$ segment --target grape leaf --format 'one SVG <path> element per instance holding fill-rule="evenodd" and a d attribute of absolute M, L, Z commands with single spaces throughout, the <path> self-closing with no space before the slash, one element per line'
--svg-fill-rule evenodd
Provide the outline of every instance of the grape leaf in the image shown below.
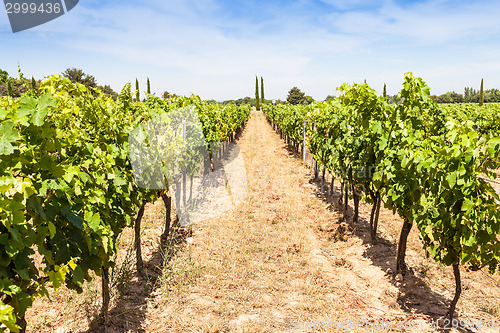
<path fill-rule="evenodd" d="M 13 153 L 16 147 L 11 144 L 16 141 L 21 139 L 19 134 L 14 127 L 16 125 L 11 121 L 7 121 L 0 124 L 0 155 L 9 155 Z"/>

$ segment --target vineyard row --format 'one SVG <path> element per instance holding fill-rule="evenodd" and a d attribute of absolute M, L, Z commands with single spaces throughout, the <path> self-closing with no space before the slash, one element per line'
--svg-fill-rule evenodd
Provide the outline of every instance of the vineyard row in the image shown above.
<path fill-rule="evenodd" d="M 446 316 L 451 320 L 461 292 L 460 264 L 472 270 L 487 268 L 492 275 L 499 270 L 500 252 L 500 199 L 492 184 L 500 167 L 500 107 L 496 105 L 482 106 L 458 105 L 440 106 L 429 98 L 430 88 L 420 79 L 407 72 L 404 78 L 403 88 L 398 95 L 399 104 L 388 103 L 386 98 L 378 95 L 367 83 L 340 86 L 340 96 L 332 101 L 314 103 L 310 105 L 263 105 L 263 112 L 271 123 L 297 151 L 306 148 L 311 152 L 318 166 L 325 169 L 342 183 L 341 190 L 346 213 L 350 191 L 354 202 L 354 221 L 358 220 L 358 210 L 360 197 L 371 204 L 370 227 L 372 242 L 377 243 L 378 215 L 382 204 L 400 216 L 403 220 L 397 252 L 396 273 L 405 275 L 407 271 L 405 260 L 407 238 L 414 224 L 418 228 L 426 255 L 445 265 L 452 266 L 456 283 L 456 293 Z"/>
<path fill-rule="evenodd" d="M 168 239 L 171 219 L 172 198 L 166 175 L 162 181 L 167 184 L 163 189 L 156 187 L 142 188 L 138 186 L 129 155 L 131 133 L 179 109 L 188 107 L 195 110 L 201 124 L 210 166 L 225 145 L 207 144 L 230 141 L 248 118 L 251 109 L 247 106 L 209 104 L 196 97 L 175 97 L 165 100 L 148 94 L 146 102 L 133 102 L 130 83 L 125 86 L 116 102 L 100 93 L 56 75 L 43 80 L 39 88 L 27 86 L 28 91 L 19 98 L 0 98 L 0 331 L 8 329 L 12 332 L 24 331 L 26 327 L 25 312 L 32 304 L 34 298 L 48 294 L 48 285 L 56 289 L 62 285 L 81 292 L 84 281 L 89 281 L 95 274 L 103 278 L 103 297 L 102 318 L 106 319 L 109 300 L 109 271 L 115 264 L 113 259 L 117 249 L 117 238 L 124 228 L 132 226 L 136 222 L 137 269 L 142 271 L 139 231 L 145 204 L 161 197 L 166 205 L 166 219 L 163 239 Z M 185 169 L 198 162 L 197 150 L 189 150 L 186 141 L 161 141 L 149 136 L 142 141 L 149 142 L 150 151 L 158 151 L 160 159 L 167 157 L 165 152 L 178 152 L 174 159 Z M 160 135 L 175 131 L 164 126 Z M 41 258 L 42 265 L 35 265 L 34 256 Z M 163 146 L 151 147 L 156 140 Z"/>

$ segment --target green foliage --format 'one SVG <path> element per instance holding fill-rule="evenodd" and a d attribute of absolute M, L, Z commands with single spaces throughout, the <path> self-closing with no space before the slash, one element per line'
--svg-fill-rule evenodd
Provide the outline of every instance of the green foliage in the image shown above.
<path fill-rule="evenodd" d="M 31 90 L 31 85 L 30 81 L 29 84 L 25 84 L 25 81 L 19 79 L 9 78 L 8 77 L 6 85 L 0 85 L 0 96 L 20 97 L 20 96 L 28 90 Z"/>
<path fill-rule="evenodd" d="M 135 91 L 136 101 L 139 102 L 140 100 L 140 96 L 139 83 L 137 78 L 136 77 L 135 87 L 136 93 Z"/>
<path fill-rule="evenodd" d="M 487 103 L 500 103 L 500 90 L 498 89 L 489 89 L 484 92 L 484 102 Z"/>
<path fill-rule="evenodd" d="M 151 89 L 149 77 L 147 79 L 147 94 L 151 94 Z"/>
<path fill-rule="evenodd" d="M 500 90 L 498 89 L 493 89 L 495 88 L 491 89 L 484 90 L 483 97 L 483 103 L 500 103 Z M 472 88 L 465 88 L 464 95 L 464 100 L 463 98 L 464 103 L 479 103 L 480 101 L 480 92 L 477 91 Z"/>
<path fill-rule="evenodd" d="M 22 94 L 28 89 L 32 89 L 31 82 L 32 81 L 28 80 L 20 73 L 20 78 L 18 79 L 9 76 L 7 72 L 0 69 L 0 97 L 5 96 L 18 97 Z"/>
<path fill-rule="evenodd" d="M 43 79 L 39 88 L 40 96 L 25 95 L 17 99 L 0 98 L 0 324 L 17 331 L 16 323 L 32 304 L 34 297 L 47 295 L 46 285 L 57 288 L 63 285 L 81 292 L 84 280 L 90 280 L 94 271 L 98 276 L 103 268 L 112 267 L 117 237 L 126 226 L 130 226 L 142 199 L 151 200 L 155 193 L 139 189 L 135 182 L 129 158 L 128 136 L 134 128 L 158 114 L 188 105 L 195 105 L 200 114 L 207 139 L 217 141 L 225 140 L 248 119 L 249 108 L 232 105 L 223 108 L 216 104 L 208 104 L 193 96 L 189 98 L 176 97 L 169 103 L 149 94 L 147 103 L 133 103 L 130 83 L 125 86 L 116 103 L 104 94 L 95 94 L 83 85 L 57 75 Z M 33 257 L 37 251 L 43 265 L 35 265 Z"/>
<path fill-rule="evenodd" d="M 496 179 L 495 173 L 491 171 L 500 167 L 500 137 L 481 136 L 471 128 L 457 122 L 450 122 L 445 136 L 436 137 L 425 142 L 416 156 L 414 163 L 418 170 L 426 170 L 420 180 L 421 186 L 425 186 L 426 190 L 420 201 L 421 211 L 415 216 L 427 254 L 445 265 L 464 264 L 475 270 L 488 265 L 490 273 L 494 273 L 500 260 L 500 243 L 496 236 L 500 233 L 500 212 L 498 208 L 498 195 L 489 183 L 482 179 L 482 174 Z"/>
<path fill-rule="evenodd" d="M 308 108 L 303 105 L 289 106 L 291 105 L 279 104 L 275 106 L 267 104 L 263 106 L 263 110 L 267 117 L 275 123 L 279 125 L 285 135 L 286 135 L 296 144 L 302 143 L 303 133 L 303 122 L 308 112 Z"/>
<path fill-rule="evenodd" d="M 172 94 L 166 91 L 163 94 L 163 98 L 164 100 L 169 99 L 174 97 L 178 97 L 177 96 L 176 94 Z"/>
<path fill-rule="evenodd" d="M 13 81 L 9 80 L 7 82 L 7 89 L 8 95 L 9 97 L 13 97 L 12 82 Z"/>
<path fill-rule="evenodd" d="M 260 99 L 262 104 L 264 104 L 265 100 L 264 93 L 264 82 L 262 76 L 261 79 L 261 92 Z"/>
<path fill-rule="evenodd" d="M 455 92 L 448 92 L 444 94 L 437 96 L 432 95 L 432 99 L 438 103 L 462 103 L 464 102 L 464 98 L 462 95 Z"/>
<path fill-rule="evenodd" d="M 89 74 L 84 73 L 82 69 L 72 68 L 68 68 L 62 73 L 63 77 L 68 78 L 71 82 L 78 83 L 82 84 L 88 88 L 97 88 L 97 85 L 95 77 Z"/>
<path fill-rule="evenodd" d="M 116 101 L 118 97 L 118 93 L 116 93 L 109 85 L 105 85 L 103 86 L 98 86 L 98 89 L 106 96 Z"/>
<path fill-rule="evenodd" d="M 256 106 L 256 99 L 247 96 L 247 97 L 236 99 L 238 100 L 227 100 L 222 103 L 223 104 L 234 104 L 238 105 L 238 106 L 247 104 L 251 106 Z M 265 101 L 268 102 L 270 101 Z"/>
<path fill-rule="evenodd" d="M 475 130 L 481 134 L 485 134 L 489 133 L 493 135 L 499 135 L 500 131 L 500 104 L 490 103 L 484 105 L 480 108 L 477 104 L 467 103 L 465 104 L 450 104 L 441 106 L 447 116 L 447 120 L 450 121 L 455 120 L 464 123 L 469 123 Z"/>
<path fill-rule="evenodd" d="M 308 96 L 304 96 L 304 104 L 308 105 L 314 102 L 314 100 L 311 96 L 307 95 Z"/>
<path fill-rule="evenodd" d="M 464 102 L 466 103 L 470 103 L 474 102 L 474 96 L 478 93 L 471 87 L 465 87 L 464 90 Z"/>
<path fill-rule="evenodd" d="M 9 76 L 8 72 L 5 71 L 0 69 L 0 85 L 2 84 L 6 84 L 7 80 L 9 77 Z"/>
<path fill-rule="evenodd" d="M 498 208 L 499 196 L 492 187 L 483 177 L 496 178 L 494 171 L 500 168 L 500 113 L 496 105 L 478 108 L 471 105 L 459 104 L 441 107 L 430 98 L 430 89 L 423 80 L 407 72 L 404 79 L 403 88 L 395 98 L 398 104 L 387 104 L 385 98 L 377 96 L 367 84 L 342 85 L 339 89 L 342 95 L 337 99 L 313 104 L 309 106 L 289 105 L 265 106 L 264 111 L 266 117 L 275 123 L 295 143 L 301 143 L 304 119 L 316 124 L 306 132 L 309 149 L 317 161 L 328 168 L 337 177 L 344 178 L 362 192 L 369 193 L 380 193 L 385 206 L 391 209 L 409 223 L 416 223 L 427 254 L 445 265 L 465 265 L 473 269 L 488 267 L 491 274 L 499 270 L 500 254 L 500 212 Z"/>
<path fill-rule="evenodd" d="M 31 91 L 33 95 L 34 96 L 38 96 L 38 91 L 37 84 L 34 78 L 35 77 L 32 77 L 31 82 Z"/>
<path fill-rule="evenodd" d="M 293 87 L 288 93 L 287 100 L 287 102 L 293 105 L 303 104 L 305 100 L 305 96 L 304 98 L 305 93 L 301 92 L 297 87 Z"/>

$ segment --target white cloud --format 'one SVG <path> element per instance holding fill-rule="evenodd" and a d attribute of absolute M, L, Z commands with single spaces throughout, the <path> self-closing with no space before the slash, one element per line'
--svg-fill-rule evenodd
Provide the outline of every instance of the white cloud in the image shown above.
<path fill-rule="evenodd" d="M 352 0 L 348 1 L 342 0 L 321 0 L 321 2 L 331 5 L 338 9 L 345 10 L 357 8 L 365 8 L 368 6 L 377 6 L 380 4 L 370 0 Z"/>
<path fill-rule="evenodd" d="M 266 97 L 284 99 L 288 90 L 295 85 L 316 99 L 323 99 L 343 82 L 359 82 L 365 79 L 379 91 L 386 81 L 390 93 L 396 93 L 400 88 L 404 72 L 412 70 L 429 82 L 434 93 L 443 93 L 449 90 L 461 91 L 463 87 L 487 74 L 490 84 L 500 88 L 499 45 L 500 27 L 498 21 L 500 6 L 494 2 L 471 3 L 459 1 L 422 1 L 401 5 L 394 1 L 384 1 L 374 6 L 363 0 L 351 2 L 326 0 L 331 6 L 323 6 L 319 11 L 311 0 L 299 0 L 281 8 L 273 1 L 258 4 L 260 14 L 250 13 L 244 15 L 251 3 L 243 1 L 230 3 L 213 0 L 184 0 L 129 2 L 98 2 L 90 0 L 82 3 L 68 14 L 34 30 L 51 32 L 0 36 L 0 45 L 15 45 L 4 49 L 4 59 L 14 70 L 20 59 L 24 68 L 34 68 L 34 72 L 63 71 L 67 66 L 85 68 L 102 83 L 110 83 L 116 91 L 128 80 L 151 78 L 155 88 L 183 94 L 198 93 L 203 98 L 227 99 L 253 95 L 255 75 L 263 76 L 266 83 Z"/>
<path fill-rule="evenodd" d="M 369 38 L 372 43 L 387 38 L 394 38 L 399 42 L 404 42 L 405 37 L 410 42 L 422 45 L 434 45 L 472 38 L 478 39 L 493 35 L 498 35 L 500 26 L 498 18 L 500 14 L 500 6 L 487 7 L 476 3 L 468 3 L 464 4 L 441 1 L 429 1 L 416 3 L 405 7 L 398 6 L 393 2 L 387 1 L 381 8 L 373 11 L 358 10 L 341 13 L 333 13 L 325 16 L 324 20 L 330 23 L 338 32 L 354 35 L 362 35 Z"/>

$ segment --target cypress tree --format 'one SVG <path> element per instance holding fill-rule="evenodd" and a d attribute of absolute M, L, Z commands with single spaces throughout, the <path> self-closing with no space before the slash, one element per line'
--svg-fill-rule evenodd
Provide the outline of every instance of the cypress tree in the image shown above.
<path fill-rule="evenodd" d="M 262 76 L 261 77 L 261 96 L 260 94 L 261 103 L 263 104 L 265 103 L 264 90 L 264 84 Z"/>
<path fill-rule="evenodd" d="M 256 75 L 256 81 L 255 92 L 256 106 L 256 110 L 260 110 L 259 92 L 258 81 L 258 79 Z"/>
<path fill-rule="evenodd" d="M 8 95 L 9 97 L 13 97 L 12 85 L 10 80 L 8 78 L 7 83 L 7 87 Z"/>
<path fill-rule="evenodd" d="M 386 89 L 386 85 L 384 82 L 383 93 L 383 97 L 387 97 Z"/>
<path fill-rule="evenodd" d="M 139 102 L 140 100 L 139 82 L 138 81 L 136 77 L 136 101 Z"/>
<path fill-rule="evenodd" d="M 38 92 L 36 82 L 33 76 L 32 75 L 31 86 L 32 90 L 34 95 L 37 96 L 38 96 Z"/>
<path fill-rule="evenodd" d="M 150 85 L 150 81 L 148 76 L 147 81 L 147 93 L 150 94 L 151 94 Z"/>
<path fill-rule="evenodd" d="M 483 82 L 483 78 L 481 81 L 480 93 L 479 106 L 483 106 L 484 100 Z"/>

